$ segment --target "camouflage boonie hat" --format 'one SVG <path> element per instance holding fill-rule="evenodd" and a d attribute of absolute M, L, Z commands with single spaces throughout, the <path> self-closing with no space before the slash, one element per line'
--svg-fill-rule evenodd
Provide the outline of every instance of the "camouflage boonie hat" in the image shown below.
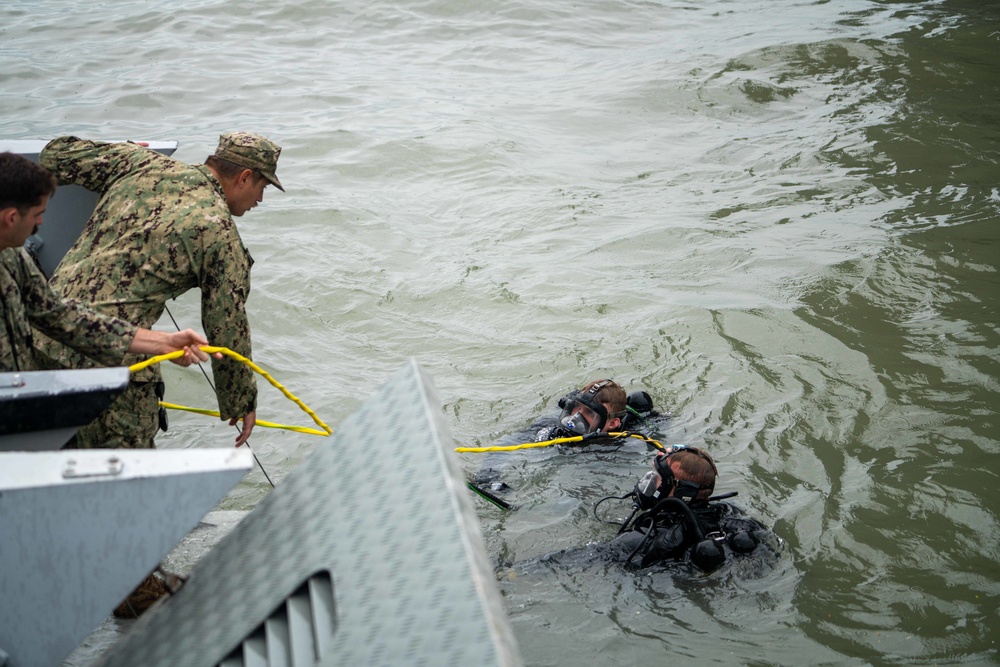
<path fill-rule="evenodd" d="M 259 135 L 247 132 L 235 131 L 226 133 L 220 136 L 219 144 L 215 152 L 216 156 L 247 168 L 257 170 L 272 184 L 284 193 L 284 189 L 276 175 L 277 162 L 281 151 L 281 147 L 269 140 Z"/>

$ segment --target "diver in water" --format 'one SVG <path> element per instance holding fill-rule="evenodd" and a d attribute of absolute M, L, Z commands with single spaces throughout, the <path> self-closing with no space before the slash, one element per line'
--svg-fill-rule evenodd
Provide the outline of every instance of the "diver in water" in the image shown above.
<path fill-rule="evenodd" d="M 632 499 L 633 513 L 622 523 L 617 536 L 611 541 L 560 551 L 543 557 L 536 562 L 575 565 L 596 561 L 619 561 L 629 568 L 640 569 L 663 563 L 688 564 L 705 573 L 714 571 L 730 560 L 746 557 L 772 558 L 780 549 L 780 540 L 759 521 L 745 517 L 739 508 L 722 500 L 735 496 L 735 492 L 713 496 L 718 471 L 712 458 L 702 449 L 675 444 L 665 453 L 658 453 L 652 463 L 653 469 L 644 475 L 631 493 L 604 498 L 595 505 L 595 514 L 600 503 L 613 498 Z"/>
<path fill-rule="evenodd" d="M 542 427 L 536 433 L 536 443 L 560 437 L 587 436 L 598 433 L 620 432 L 639 427 L 649 418 L 659 415 L 654 411 L 651 396 L 645 391 L 634 392 L 628 396 L 620 385 L 609 379 L 603 379 L 589 383 L 580 389 L 569 393 L 558 401 L 561 412 L 556 423 Z"/>
<path fill-rule="evenodd" d="M 718 470 L 710 455 L 702 449 L 675 444 L 668 452 L 657 454 L 653 461 L 653 469 L 644 475 L 630 495 L 634 503 L 633 516 L 623 524 L 613 543 L 619 551 L 629 550 L 624 563 L 642 568 L 668 560 L 689 562 L 702 571 L 709 572 L 718 568 L 730 557 L 752 553 L 768 532 L 764 525 L 753 519 L 744 517 L 738 507 L 720 500 L 736 496 L 735 492 L 713 497 Z"/>
<path fill-rule="evenodd" d="M 627 396 L 623 388 L 609 378 L 591 382 L 559 399 L 558 404 L 561 411 L 558 416 L 548 415 L 537 420 L 524 429 L 506 436 L 486 449 L 493 449 L 482 461 L 482 466 L 472 479 L 473 490 L 509 491 L 510 487 L 500 479 L 504 467 L 510 460 L 510 454 L 496 451 L 503 448 L 511 450 L 556 444 L 588 443 L 605 435 L 612 436 L 624 435 L 628 432 L 648 442 L 656 442 L 650 439 L 656 432 L 659 420 L 667 417 L 653 409 L 652 397 L 645 391 L 636 391 Z M 479 448 L 461 448 L 456 451 L 477 451 Z M 569 443 L 559 442 L 565 438 L 573 438 Z"/>

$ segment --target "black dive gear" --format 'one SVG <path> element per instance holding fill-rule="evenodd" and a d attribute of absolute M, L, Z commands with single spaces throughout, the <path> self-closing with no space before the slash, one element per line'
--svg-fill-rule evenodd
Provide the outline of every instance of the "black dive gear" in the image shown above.
<path fill-rule="evenodd" d="M 746 554 L 750 553 L 756 548 L 760 541 L 754 533 L 746 530 L 740 530 L 729 536 L 729 545 L 736 553 Z"/>
<path fill-rule="evenodd" d="M 695 451 L 711 463 L 711 459 L 696 450 L 675 444 L 667 453 L 654 459 L 654 470 L 648 471 L 637 483 L 633 491 L 625 496 L 633 500 L 633 512 L 621 525 L 616 542 L 627 550 L 626 567 L 638 558 L 636 565 L 641 569 L 666 560 L 686 561 L 705 573 L 717 570 L 731 554 L 747 555 L 753 552 L 760 542 L 759 533 L 765 530 L 763 525 L 752 519 L 739 518 L 740 511 L 734 506 L 718 501 L 735 496 L 735 491 L 704 499 L 697 499 L 698 492 L 711 488 L 686 480 L 677 480 L 669 466 L 669 457 L 679 451 Z"/>
<path fill-rule="evenodd" d="M 698 542 L 691 550 L 689 556 L 691 563 L 700 569 L 705 572 L 710 572 L 715 570 L 725 562 L 726 557 L 724 551 L 719 542 L 725 540 L 725 536 L 720 534 L 718 538 L 711 537 Z"/>
<path fill-rule="evenodd" d="M 574 390 L 559 400 L 558 405 L 562 410 L 556 432 L 566 437 L 583 436 L 603 431 L 609 418 L 623 417 L 624 413 L 609 414 L 604 404 L 597 400 L 596 396 L 599 391 L 610 384 L 610 380 L 603 380 L 596 383 L 586 391 Z"/>
<path fill-rule="evenodd" d="M 710 573 L 724 564 L 728 558 L 751 555 L 760 543 L 765 527 L 753 519 L 739 517 L 739 509 L 726 503 L 703 501 L 689 504 L 675 497 L 668 497 L 659 502 L 652 510 L 640 513 L 634 521 L 628 520 L 614 541 L 624 550 L 626 566 L 645 568 L 666 561 L 687 562 L 703 572 Z"/>
<path fill-rule="evenodd" d="M 626 405 L 626 411 L 622 418 L 621 430 L 631 430 L 643 423 L 649 418 L 660 415 L 654 409 L 652 398 L 648 392 L 644 391 L 635 391 L 628 395 Z"/>
<path fill-rule="evenodd" d="M 690 506 L 681 499 L 673 497 L 666 497 L 659 501 L 648 511 L 636 518 L 631 530 L 641 533 L 643 537 L 631 551 L 625 561 L 626 567 L 640 551 L 644 552 L 640 567 L 649 566 L 648 557 L 652 547 L 659 547 L 656 551 L 668 551 L 672 553 L 682 550 L 688 540 L 687 531 L 699 543 L 704 540 L 704 533 Z M 660 512 L 680 517 L 680 522 L 673 522 L 669 530 L 661 534 L 657 520 Z"/>

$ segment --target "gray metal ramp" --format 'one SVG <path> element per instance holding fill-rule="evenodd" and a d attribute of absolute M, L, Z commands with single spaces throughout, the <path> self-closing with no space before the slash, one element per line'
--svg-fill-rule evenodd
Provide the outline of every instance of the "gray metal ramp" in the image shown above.
<path fill-rule="evenodd" d="M 230 448 L 202 450 L 78 450 L 55 452 L 0 453 L 0 649 L 9 655 L 8 667 L 50 667 L 66 657 L 209 511 L 252 467 L 252 455 L 247 451 Z"/>
<path fill-rule="evenodd" d="M 98 662 L 105 667 L 127 666 L 358 665 L 521 665 L 521 661 L 508 618 L 504 611 L 464 477 L 443 424 L 440 404 L 419 367 L 411 361 L 310 455 L 196 566 L 181 592 L 152 609 Z"/>
<path fill-rule="evenodd" d="M 60 449 L 80 427 L 94 420 L 128 386 L 130 370 L 126 367 L 0 373 L 0 451 L 36 451 Z"/>

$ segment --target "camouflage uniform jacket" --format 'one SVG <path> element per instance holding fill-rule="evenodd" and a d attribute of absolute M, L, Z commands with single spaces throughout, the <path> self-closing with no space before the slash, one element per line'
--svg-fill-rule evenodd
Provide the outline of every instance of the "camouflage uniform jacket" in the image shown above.
<path fill-rule="evenodd" d="M 229 210 L 221 184 L 207 166 L 187 164 L 132 143 L 102 143 L 63 136 L 48 143 L 41 153 L 41 164 L 55 174 L 60 184 L 73 183 L 99 193 L 99 200 L 79 239 L 63 258 L 49 282 L 66 296 L 92 304 L 96 310 L 114 315 L 148 329 L 161 317 L 167 301 L 197 286 L 201 291 L 201 315 L 204 332 L 211 345 L 224 346 L 250 359 L 251 341 L 245 306 L 250 290 L 251 257 L 243 244 Z M 227 357 L 212 362 L 221 418 L 241 417 L 256 407 L 256 386 L 251 369 Z M 136 381 L 158 380 L 159 372 L 155 366 L 132 377 Z M 56 359 L 48 345 L 44 352 Z"/>
<path fill-rule="evenodd" d="M 120 364 L 136 332 L 136 327 L 124 321 L 99 314 L 73 301 L 64 301 L 46 283 L 44 276 L 22 249 L 8 248 L 0 251 L 0 326 L 0 372 L 28 371 L 37 369 L 34 357 L 32 327 L 107 365 Z"/>

